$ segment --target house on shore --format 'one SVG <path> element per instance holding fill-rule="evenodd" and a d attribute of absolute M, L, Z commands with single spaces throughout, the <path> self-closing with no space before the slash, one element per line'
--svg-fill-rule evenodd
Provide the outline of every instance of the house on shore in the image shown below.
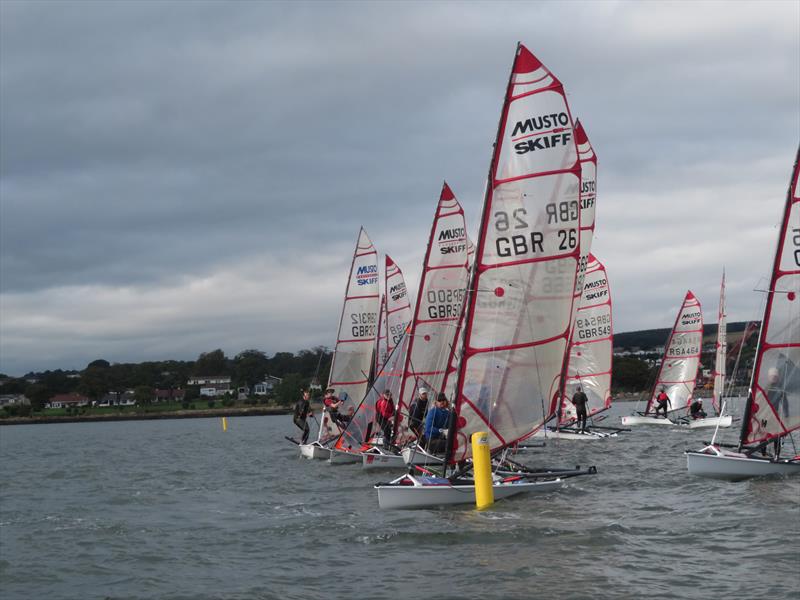
<path fill-rule="evenodd" d="M 201 396 L 215 398 L 231 392 L 231 378 L 228 376 L 197 376 L 189 378 L 187 385 L 200 387 L 199 392 Z"/>
<path fill-rule="evenodd" d="M 70 393 L 68 394 L 57 394 L 51 398 L 45 405 L 45 408 L 52 409 L 70 408 L 88 406 L 90 402 L 89 398 L 79 393 Z"/>
<path fill-rule="evenodd" d="M 0 394 L 0 408 L 8 406 L 30 405 L 30 400 L 23 394 Z"/>
<path fill-rule="evenodd" d="M 271 394 L 275 387 L 277 387 L 282 381 L 282 379 L 274 376 L 266 375 L 263 380 L 263 381 L 255 385 L 253 389 L 253 394 L 259 396 L 265 396 Z"/>

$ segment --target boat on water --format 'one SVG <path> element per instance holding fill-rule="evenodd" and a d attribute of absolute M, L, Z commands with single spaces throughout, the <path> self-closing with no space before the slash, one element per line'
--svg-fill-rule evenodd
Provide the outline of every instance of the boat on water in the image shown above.
<path fill-rule="evenodd" d="M 649 396 L 645 411 L 621 417 L 622 425 L 628 427 L 647 425 L 662 427 L 672 427 L 680 424 L 692 401 L 700 359 L 703 333 L 703 320 L 700 302 L 691 291 L 687 291 L 673 327 L 670 333 L 656 379 Z M 663 393 L 668 398 L 667 411 L 670 417 L 656 414 L 655 407 L 658 396 Z"/>
<path fill-rule="evenodd" d="M 731 426 L 733 419 L 732 414 L 724 414 L 722 399 L 725 383 L 727 352 L 727 330 L 725 308 L 725 274 L 723 270 L 720 291 L 717 336 L 715 347 L 715 361 L 713 373 L 713 386 L 712 405 L 715 412 L 714 416 L 709 415 L 696 418 L 691 415 L 682 423 L 692 429 L 715 428 L 726 428 Z"/>
<path fill-rule="evenodd" d="M 748 398 L 745 407 L 738 445 L 733 448 L 714 442 L 699 450 L 686 452 L 688 472 L 693 475 L 720 479 L 737 480 L 769 475 L 800 475 L 800 455 L 795 455 L 796 449 L 788 456 L 782 456 L 783 441 L 800 427 L 800 292 L 800 147 L 795 161 L 783 215 L 767 296 Z"/>
<path fill-rule="evenodd" d="M 611 407 L 611 375 L 613 355 L 612 307 L 609 282 L 605 267 L 590 253 L 587 258 L 587 266 L 571 339 L 566 378 L 564 386 L 565 392 L 561 396 L 561 411 L 556 414 L 557 424 L 553 426 L 549 425 L 536 431 L 532 437 L 586 441 L 616 437 L 624 428 L 605 427 L 595 424 L 593 419 Z M 579 386 L 588 399 L 586 416 L 593 421 L 584 431 L 576 426 L 577 412 L 570 399 Z"/>
<path fill-rule="evenodd" d="M 303 457 L 311 459 L 327 459 L 331 457 L 330 447 L 340 435 L 345 421 L 351 415 L 366 393 L 369 382 L 369 375 L 373 361 L 379 305 L 379 288 L 377 252 L 363 227 L 359 232 L 348 277 L 328 385 L 342 402 L 335 415 L 327 407 L 323 409 L 319 422 L 318 437 L 313 442 L 300 445 L 300 452 Z"/>
<path fill-rule="evenodd" d="M 469 473 L 471 453 L 470 438 L 473 433 L 486 432 L 489 449 L 497 455 L 543 425 L 555 411 L 568 351 L 580 252 L 580 197 L 581 169 L 574 137 L 574 126 L 562 83 L 530 52 L 519 43 L 509 79 L 489 172 L 474 263 L 466 296 L 461 347 L 454 393 L 455 411 L 447 436 L 447 451 L 439 473 L 409 473 L 391 481 L 375 485 L 380 508 L 409 509 L 475 502 L 475 485 Z M 533 470 L 510 475 L 497 471 L 493 474 L 494 497 L 499 499 L 523 493 L 550 491 L 559 488 L 568 477 L 592 473 L 595 469 Z"/>

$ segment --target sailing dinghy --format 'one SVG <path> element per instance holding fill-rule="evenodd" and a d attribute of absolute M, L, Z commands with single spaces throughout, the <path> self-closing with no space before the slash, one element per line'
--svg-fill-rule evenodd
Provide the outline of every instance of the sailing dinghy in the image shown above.
<path fill-rule="evenodd" d="M 715 348 L 715 363 L 713 375 L 713 392 L 712 403 L 717 416 L 694 419 L 690 419 L 688 425 L 690 429 L 711 428 L 726 428 L 732 425 L 732 416 L 723 414 L 722 409 L 723 404 L 722 399 L 725 384 L 727 352 L 727 330 L 725 308 L 725 274 L 723 270 L 720 292 L 717 337 Z"/>
<path fill-rule="evenodd" d="M 531 437 L 542 438 L 587 440 L 616 436 L 620 429 L 591 426 L 583 433 L 573 427 L 577 417 L 571 398 L 579 384 L 588 398 L 587 415 L 590 419 L 611 407 L 611 378 L 613 353 L 612 306 L 609 283 L 605 267 L 593 255 L 589 254 L 582 292 L 571 339 L 565 386 L 566 393 L 561 398 L 561 417 L 556 427 L 541 428 Z"/>
<path fill-rule="evenodd" d="M 373 360 L 379 305 L 379 290 L 377 253 L 363 226 L 360 230 L 349 273 L 334 354 L 327 388 L 334 388 L 336 396 L 344 402 L 338 411 L 347 417 L 364 396 L 367 390 L 370 369 Z M 323 409 L 319 424 L 318 438 L 314 442 L 300 445 L 301 456 L 311 459 L 330 459 L 330 446 L 340 435 L 341 429 L 327 409 Z"/>
<path fill-rule="evenodd" d="M 800 457 L 795 446 L 789 458 L 781 458 L 781 447 L 784 440 L 800 426 L 800 316 L 800 153 L 799 147 L 786 201 L 758 344 L 749 395 L 745 408 L 738 446 L 734 451 L 714 442 L 700 450 L 686 452 L 689 474 L 721 479 L 738 480 L 767 475 L 789 475 L 800 474 Z"/>
<path fill-rule="evenodd" d="M 651 391 L 644 413 L 640 413 L 621 417 L 622 425 L 627 427 L 644 425 L 673 426 L 679 423 L 676 411 L 688 409 L 692 400 L 700 359 L 703 331 L 703 322 L 700 301 L 688 290 L 668 340 L 655 383 Z M 663 390 L 669 399 L 668 412 L 674 414 L 672 419 L 655 415 L 656 398 Z"/>
<path fill-rule="evenodd" d="M 555 410 L 568 347 L 578 266 L 580 217 L 579 204 L 580 168 L 574 138 L 574 126 L 561 82 L 520 43 L 517 49 L 507 89 L 488 177 L 476 253 L 467 294 L 462 347 L 455 390 L 455 411 L 447 437 L 447 451 L 442 475 L 409 473 L 392 481 L 375 485 L 380 508 L 419 508 L 475 502 L 474 483 L 469 474 L 472 432 L 487 432 L 490 449 L 497 455 L 542 425 Z M 577 469 L 568 471 L 551 470 L 525 472 L 509 476 L 494 472 L 494 498 L 559 488 L 565 478 L 595 471 Z"/>

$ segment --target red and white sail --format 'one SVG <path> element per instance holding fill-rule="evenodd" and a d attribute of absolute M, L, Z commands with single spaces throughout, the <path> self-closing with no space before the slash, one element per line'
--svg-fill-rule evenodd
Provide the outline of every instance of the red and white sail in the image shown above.
<path fill-rule="evenodd" d="M 688 290 L 667 343 L 656 381 L 648 402 L 645 414 L 653 412 L 655 397 L 663 390 L 669 398 L 668 411 L 688 408 L 692 401 L 700 360 L 703 332 L 703 321 L 700 301 Z"/>
<path fill-rule="evenodd" d="M 465 318 L 464 349 L 458 372 L 456 430 L 449 460 L 458 461 L 470 454 L 469 436 L 475 431 L 488 431 L 491 449 L 514 443 L 542 425 L 555 410 L 570 333 L 580 247 L 580 166 L 575 142 L 574 125 L 561 82 L 523 46 L 519 44 L 510 77 L 491 164 Z"/>
<path fill-rule="evenodd" d="M 611 407 L 611 382 L 613 351 L 612 306 L 609 283 L 605 267 L 590 253 L 584 280 L 581 298 L 572 335 L 565 388 L 566 392 L 563 400 L 561 424 L 565 424 L 574 420 L 576 416 L 575 408 L 570 400 L 579 385 L 588 398 L 587 413 L 590 416 Z"/>
<path fill-rule="evenodd" d="M 346 427 L 335 443 L 334 448 L 348 452 L 359 452 L 365 450 L 370 442 L 374 442 L 376 437 L 382 436 L 382 431 L 375 419 L 377 402 L 386 389 L 391 390 L 395 404 L 395 420 L 397 416 L 397 402 L 403 374 L 403 366 L 407 352 L 410 336 L 402 336 L 398 344 L 393 350 L 382 367 L 377 371 L 375 379 L 362 401 L 357 407 Z"/>
<path fill-rule="evenodd" d="M 741 440 L 742 444 L 750 444 L 786 435 L 800 427 L 800 318 L 800 148 L 797 155 L 787 198 L 759 341 L 749 399 L 745 411 Z"/>
<path fill-rule="evenodd" d="M 583 282 L 586 271 L 592 244 L 595 226 L 597 172 L 597 157 L 585 131 L 579 119 L 575 124 L 575 137 L 581 169 L 581 178 L 580 201 L 581 210 L 580 219 L 580 256 L 576 289 L 577 302 L 583 291 Z"/>
<path fill-rule="evenodd" d="M 375 360 L 376 371 L 380 369 L 385 363 L 388 357 L 387 342 L 387 326 L 386 303 L 385 295 L 381 297 L 378 324 L 376 339 L 376 362 Z"/>
<path fill-rule="evenodd" d="M 385 258 L 385 288 L 386 310 L 387 357 L 393 351 L 406 331 L 411 321 L 411 310 L 408 292 L 402 272 L 388 254 Z"/>
<path fill-rule="evenodd" d="M 720 292 L 718 315 L 718 326 L 717 339 L 715 349 L 715 363 L 713 377 L 713 392 L 712 403 L 717 414 L 720 413 L 725 382 L 726 372 L 727 346 L 727 316 L 725 312 L 725 274 L 723 270 Z"/>
<path fill-rule="evenodd" d="M 360 231 L 348 279 L 336 345 L 329 377 L 328 388 L 335 388 L 335 395 L 346 402 L 339 412 L 344 412 L 356 406 L 363 398 L 367 390 L 369 374 L 373 357 L 379 306 L 379 277 L 376 250 L 363 228 Z"/>
<path fill-rule="evenodd" d="M 430 391 L 429 397 L 441 391 L 451 357 L 467 283 L 467 239 L 465 227 L 464 212 L 448 185 L 444 183 L 437 206 L 426 250 L 410 336 L 409 350 L 404 367 L 404 378 L 400 398 L 400 413 L 405 414 L 419 387 L 423 386 Z M 408 421 L 404 419 L 398 423 L 396 438 L 400 444 L 405 439 Z"/>
<path fill-rule="evenodd" d="M 459 319 L 454 339 L 454 344 L 449 366 L 444 381 L 443 390 L 448 400 L 454 399 L 456 389 L 458 368 L 462 354 L 463 342 L 464 319 L 465 315 L 466 305 L 464 305 Z M 469 236 L 467 236 L 467 280 L 465 283 L 465 291 L 469 276 L 473 269 L 475 257 L 475 246 Z"/>

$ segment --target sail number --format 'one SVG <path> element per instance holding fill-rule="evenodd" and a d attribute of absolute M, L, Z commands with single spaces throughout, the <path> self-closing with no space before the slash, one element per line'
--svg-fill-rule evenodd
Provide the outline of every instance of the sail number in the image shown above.
<path fill-rule="evenodd" d="M 376 332 L 376 313 L 365 312 L 363 313 L 351 313 L 351 335 L 355 338 L 374 337 Z"/>
<path fill-rule="evenodd" d="M 800 229 L 793 228 L 792 231 L 793 235 L 792 240 L 794 247 L 795 245 L 794 256 L 794 260 L 797 266 L 800 267 Z"/>
<path fill-rule="evenodd" d="M 427 293 L 427 300 L 429 304 L 427 310 L 429 319 L 437 319 L 455 317 L 459 316 L 461 307 L 464 297 L 464 289 L 449 289 L 447 290 L 429 290 Z"/>
<path fill-rule="evenodd" d="M 519 256 L 528 254 L 543 253 L 544 232 L 539 231 L 530 231 L 526 233 L 513 233 L 509 235 L 499 235 L 495 241 L 497 256 L 502 257 Z M 495 229 L 498 233 L 505 234 L 522 230 L 530 229 L 526 208 L 518 208 L 510 212 L 502 211 L 496 211 L 493 216 Z M 548 225 L 555 225 L 578 221 L 579 204 L 576 200 L 557 203 L 549 203 L 544 207 Z M 576 248 L 578 243 L 578 234 L 576 228 L 556 229 L 559 250 L 570 250 Z"/>

